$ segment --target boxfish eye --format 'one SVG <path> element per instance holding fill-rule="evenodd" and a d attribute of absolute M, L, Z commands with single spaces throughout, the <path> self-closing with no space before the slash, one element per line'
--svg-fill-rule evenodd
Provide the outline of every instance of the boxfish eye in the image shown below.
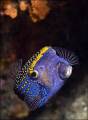
<path fill-rule="evenodd" d="M 60 78 L 64 80 L 64 79 L 69 78 L 72 72 L 72 66 L 69 65 L 64 63 L 59 63 L 58 71 L 59 75 Z"/>
<path fill-rule="evenodd" d="M 34 71 L 30 71 L 29 76 L 30 74 L 30 77 L 34 79 L 38 78 L 39 75 L 37 71 L 35 69 Z"/>

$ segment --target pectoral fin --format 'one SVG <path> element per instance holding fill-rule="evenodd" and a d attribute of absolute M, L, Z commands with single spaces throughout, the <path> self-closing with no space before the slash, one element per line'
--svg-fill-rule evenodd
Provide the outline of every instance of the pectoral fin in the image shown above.
<path fill-rule="evenodd" d="M 41 101 L 40 99 L 41 99 L 39 95 L 28 95 L 26 96 L 25 96 L 24 100 L 27 105 L 31 111 L 36 109 L 39 105 Z"/>
<path fill-rule="evenodd" d="M 18 61 L 11 66 L 9 75 L 8 76 L 12 81 L 13 84 L 15 81 L 16 75 L 18 74 L 22 67 L 22 59 L 19 59 Z"/>

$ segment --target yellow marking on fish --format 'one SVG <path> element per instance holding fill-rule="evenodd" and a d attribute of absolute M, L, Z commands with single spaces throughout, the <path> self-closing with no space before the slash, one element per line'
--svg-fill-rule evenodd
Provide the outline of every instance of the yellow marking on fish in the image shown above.
<path fill-rule="evenodd" d="M 34 69 L 30 67 L 29 68 L 30 71 L 34 71 Z"/>
<path fill-rule="evenodd" d="M 30 87 L 29 84 L 28 87 Z"/>
<path fill-rule="evenodd" d="M 39 91 L 41 91 L 40 89 Z"/>
<path fill-rule="evenodd" d="M 27 90 L 30 90 L 28 87 Z"/>
<path fill-rule="evenodd" d="M 23 93 L 22 91 L 21 93 Z"/>
<path fill-rule="evenodd" d="M 30 92 L 31 94 L 33 93 L 31 92 Z"/>
<path fill-rule="evenodd" d="M 43 47 L 40 51 L 40 55 L 39 53 L 38 55 L 32 63 L 30 67 L 34 67 L 36 63 L 43 55 L 41 55 L 47 51 L 47 50 L 51 48 L 52 47 L 45 46 L 47 47 Z"/>
<path fill-rule="evenodd" d="M 27 85 L 24 84 L 23 86 L 25 87 Z"/>
<path fill-rule="evenodd" d="M 31 69 L 30 72 L 30 74 L 34 72 L 34 69 Z"/>
<path fill-rule="evenodd" d="M 20 89 L 21 91 L 21 88 Z"/>
<path fill-rule="evenodd" d="M 21 88 L 24 88 L 22 85 Z"/>
<path fill-rule="evenodd" d="M 31 81 L 32 81 L 32 80 L 31 79 Z"/>
<path fill-rule="evenodd" d="M 27 93 L 29 92 L 27 91 L 26 91 Z"/>
<path fill-rule="evenodd" d="M 23 92 L 25 92 L 24 90 Z"/>
<path fill-rule="evenodd" d="M 30 84 L 30 83 L 29 82 L 29 84 Z"/>
<path fill-rule="evenodd" d="M 15 87 L 18 88 L 18 87 L 19 86 Z"/>
<path fill-rule="evenodd" d="M 27 83 L 27 81 L 24 82 Z"/>
<path fill-rule="evenodd" d="M 29 81 L 28 79 L 27 81 Z"/>
<path fill-rule="evenodd" d="M 36 82 L 35 80 L 34 82 Z"/>
<path fill-rule="evenodd" d="M 20 83 L 25 79 L 27 74 L 28 74 L 29 70 L 31 71 L 32 70 L 33 72 L 33 68 L 37 62 L 43 55 L 43 53 L 44 53 L 49 49 L 52 47 L 48 46 L 50 47 L 47 46 L 45 47 L 44 47 L 41 49 L 39 54 L 38 55 L 29 67 L 25 74 L 25 75 L 22 79 Z"/>

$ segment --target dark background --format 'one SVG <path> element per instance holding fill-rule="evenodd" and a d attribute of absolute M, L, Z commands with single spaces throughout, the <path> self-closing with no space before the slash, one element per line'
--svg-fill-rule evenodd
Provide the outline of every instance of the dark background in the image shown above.
<path fill-rule="evenodd" d="M 46 19 L 34 23 L 29 16 L 29 14 L 27 10 L 23 12 L 22 13 L 18 12 L 18 16 L 14 19 L 12 19 L 8 16 L 1 16 L 1 22 L 0 20 L 1 28 L 1 54 L 0 52 L 1 60 L 1 73 L 0 77 L 2 82 L 0 87 L 1 95 L 1 111 L 2 119 L 15 119 L 20 120 L 29 119 L 33 120 L 41 118 L 44 119 L 53 119 L 51 120 L 58 119 L 83 119 L 87 120 L 87 113 L 88 111 L 86 110 L 88 103 L 87 97 L 88 89 L 88 35 L 88 4 L 87 0 L 65 0 L 63 5 L 63 1 L 59 0 L 58 1 L 50 0 L 53 2 L 49 2 L 48 5 L 51 9 L 49 13 L 45 18 Z M 49 107 L 44 106 L 32 112 L 30 112 L 24 103 L 22 104 L 21 103 L 17 97 L 12 94 L 12 89 L 10 89 L 10 85 L 8 84 L 7 73 L 8 75 L 10 69 L 10 65 L 17 60 L 21 58 L 23 59 L 23 64 L 36 52 L 40 50 L 40 49 L 45 46 L 62 47 L 70 50 L 74 52 L 78 56 L 79 60 L 79 64 L 75 66 L 73 66 L 73 72 L 71 76 L 65 84 L 57 94 L 51 106 Z M 27 115 L 23 115 L 22 107 L 23 105 L 24 110 L 26 111 Z"/>

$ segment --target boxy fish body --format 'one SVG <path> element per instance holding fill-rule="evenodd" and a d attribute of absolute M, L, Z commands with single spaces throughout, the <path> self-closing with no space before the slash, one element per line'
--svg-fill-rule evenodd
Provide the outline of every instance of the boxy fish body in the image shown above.
<path fill-rule="evenodd" d="M 31 57 L 26 64 L 22 67 L 22 59 L 20 59 L 15 65 L 13 70 L 12 68 L 11 74 L 11 78 L 14 79 L 14 91 L 18 96 L 21 99 L 25 101 L 30 110 L 34 110 L 39 107 L 40 107 L 46 103 L 59 89 L 63 86 L 68 77 L 70 77 L 70 76 L 72 72 L 72 65 L 76 64 L 78 63 L 78 59 L 76 55 L 72 52 L 68 50 L 62 48 L 46 46 L 47 47 L 44 47 L 38 52 Z"/>

